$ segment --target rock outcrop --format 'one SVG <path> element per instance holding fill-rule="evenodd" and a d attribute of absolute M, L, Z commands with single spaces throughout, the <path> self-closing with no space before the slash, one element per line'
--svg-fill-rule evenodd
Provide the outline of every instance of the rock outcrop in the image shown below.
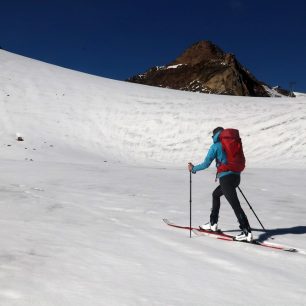
<path fill-rule="evenodd" d="M 174 61 L 165 66 L 157 66 L 150 69 L 146 72 L 130 78 L 126 81 L 142 84 L 175 89 L 188 91 L 219 94 L 243 96 L 255 96 L 266 97 L 271 96 L 270 87 L 262 82 L 257 80 L 248 70 L 239 63 L 234 55 L 230 53 L 226 53 L 216 45 L 209 41 L 200 41 L 189 48 Z"/>

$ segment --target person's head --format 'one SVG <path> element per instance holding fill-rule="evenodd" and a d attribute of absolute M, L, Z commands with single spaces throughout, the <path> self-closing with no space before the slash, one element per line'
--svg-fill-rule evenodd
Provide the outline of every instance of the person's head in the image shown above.
<path fill-rule="evenodd" d="M 219 132 L 224 130 L 224 128 L 222 127 L 216 127 L 213 131 L 213 137 Z"/>

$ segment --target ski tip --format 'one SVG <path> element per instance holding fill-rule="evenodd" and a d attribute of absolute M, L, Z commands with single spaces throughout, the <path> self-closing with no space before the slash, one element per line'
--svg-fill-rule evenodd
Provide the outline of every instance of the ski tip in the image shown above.
<path fill-rule="evenodd" d="M 168 219 L 166 218 L 161 219 L 165 222 L 164 223 L 170 226 L 173 226 L 175 224 Z"/>

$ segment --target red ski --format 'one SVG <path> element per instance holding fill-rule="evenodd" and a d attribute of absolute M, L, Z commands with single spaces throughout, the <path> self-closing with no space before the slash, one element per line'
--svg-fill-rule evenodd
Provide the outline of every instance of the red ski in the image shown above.
<path fill-rule="evenodd" d="M 215 232 L 193 227 L 177 225 L 171 222 L 167 219 L 163 219 L 164 222 L 168 225 L 172 227 L 189 230 L 191 229 L 194 234 L 198 236 L 205 236 L 212 237 L 217 239 L 245 243 L 252 244 L 264 247 L 278 250 L 283 251 L 306 254 L 306 253 L 301 250 L 294 248 L 276 244 L 268 242 L 264 242 L 256 240 L 250 241 L 252 242 L 243 241 L 239 241 L 235 240 L 235 236 L 229 235 L 220 231 Z"/>

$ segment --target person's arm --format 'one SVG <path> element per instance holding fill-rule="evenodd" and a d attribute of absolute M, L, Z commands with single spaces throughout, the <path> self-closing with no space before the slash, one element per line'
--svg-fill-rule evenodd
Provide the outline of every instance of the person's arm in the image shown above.
<path fill-rule="evenodd" d="M 192 167 L 192 173 L 196 173 L 198 171 L 204 170 L 208 168 L 216 157 L 217 155 L 217 149 L 215 144 L 213 144 L 210 148 L 203 162 L 202 163 Z"/>

